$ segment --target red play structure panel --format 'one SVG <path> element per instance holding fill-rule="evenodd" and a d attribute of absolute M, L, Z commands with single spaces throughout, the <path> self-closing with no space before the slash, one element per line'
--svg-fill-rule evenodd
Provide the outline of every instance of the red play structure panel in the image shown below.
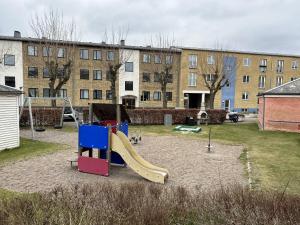
<path fill-rule="evenodd" d="M 94 158 L 82 156 L 81 155 L 78 159 L 78 170 L 81 172 L 89 173 L 94 174 L 105 176 L 109 176 L 109 165 L 107 160 L 106 159 Z"/>

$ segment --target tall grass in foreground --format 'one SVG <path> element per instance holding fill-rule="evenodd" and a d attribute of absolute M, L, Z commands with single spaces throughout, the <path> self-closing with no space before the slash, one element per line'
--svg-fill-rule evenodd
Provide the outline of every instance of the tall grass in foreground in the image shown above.
<path fill-rule="evenodd" d="M 159 185 L 137 183 L 135 184 L 122 184 L 118 186 L 107 184 L 75 186 L 70 189 L 66 189 L 58 187 L 49 193 L 40 193 L 29 195 L 22 195 L 10 198 L 6 198 L 0 199 L 0 224 L 11 225 L 35 225 L 39 224 L 48 225 L 75 225 L 106 224 L 117 225 L 121 224 L 130 225 L 143 225 L 190 224 L 206 224 L 204 225 L 214 224 L 227 225 L 231 224 L 255 225 L 261 224 L 265 225 L 272 224 L 284 225 L 289 224 L 291 225 L 300 224 L 300 197 L 271 192 L 259 191 L 249 191 L 248 189 L 237 186 L 221 189 L 215 192 L 210 193 L 199 190 L 192 192 L 180 187 L 166 188 Z"/>

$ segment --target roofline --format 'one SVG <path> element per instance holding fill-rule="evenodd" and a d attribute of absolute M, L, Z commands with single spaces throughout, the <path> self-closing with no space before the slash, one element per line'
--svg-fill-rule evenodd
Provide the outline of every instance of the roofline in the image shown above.
<path fill-rule="evenodd" d="M 126 45 L 114 44 L 101 43 L 91 42 L 71 41 L 55 41 L 53 42 L 62 43 L 73 43 L 73 44 L 78 46 L 95 47 L 107 48 L 124 49 L 138 50 L 149 51 L 170 51 L 170 49 L 168 48 L 164 48 L 137 46 Z M 11 36 L 1 36 L 0 34 L 0 40 L 16 41 L 25 42 L 31 42 L 40 43 L 46 41 L 50 39 L 41 39 L 37 38 L 25 37 L 18 38 Z M 172 47 L 172 53 L 181 53 L 181 49 L 176 47 Z"/>
<path fill-rule="evenodd" d="M 223 52 L 237 54 L 242 54 L 257 55 L 272 56 L 285 57 L 289 57 L 300 58 L 300 55 L 289 54 L 277 53 L 258 52 L 252 51 L 241 51 L 237 50 L 223 49 L 203 48 L 191 47 L 186 47 L 182 46 L 181 49 L 184 50 L 204 51 L 219 52 Z"/>
<path fill-rule="evenodd" d="M 274 96 L 278 95 L 283 96 L 300 96 L 300 93 L 261 93 L 256 96 Z"/>

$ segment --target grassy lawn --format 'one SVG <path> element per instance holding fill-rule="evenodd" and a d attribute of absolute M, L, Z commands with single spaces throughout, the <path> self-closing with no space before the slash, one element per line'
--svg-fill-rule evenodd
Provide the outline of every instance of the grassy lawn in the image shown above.
<path fill-rule="evenodd" d="M 7 149 L 0 152 L 0 165 L 7 162 L 18 160 L 26 158 L 35 156 L 54 152 L 59 150 L 63 150 L 67 148 L 67 145 L 66 145 L 51 143 L 44 142 L 21 138 L 21 140 L 20 147 L 12 149 Z"/>
<path fill-rule="evenodd" d="M 141 130 L 145 134 L 177 135 L 188 136 L 192 138 L 207 138 L 209 128 L 212 127 L 212 140 L 217 140 L 222 142 L 238 144 L 243 144 L 249 152 L 253 168 L 253 176 L 255 183 L 261 187 L 266 187 L 281 190 L 288 184 L 288 192 L 300 194 L 300 135 L 295 133 L 263 131 L 259 131 L 257 124 L 253 123 L 249 124 L 226 124 L 220 125 L 202 126 L 203 131 L 197 134 L 182 134 L 171 130 L 176 126 L 169 127 L 161 126 L 130 126 L 130 133 L 137 133 Z"/>

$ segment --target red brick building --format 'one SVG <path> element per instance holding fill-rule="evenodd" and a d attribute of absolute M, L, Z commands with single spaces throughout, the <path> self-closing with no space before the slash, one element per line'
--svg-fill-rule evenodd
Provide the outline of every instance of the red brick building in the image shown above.
<path fill-rule="evenodd" d="M 297 79 L 267 91 L 258 95 L 259 105 L 259 113 L 258 117 L 259 121 L 259 127 L 263 130 L 279 130 L 292 132 L 296 132 L 300 133 L 300 78 Z"/>

